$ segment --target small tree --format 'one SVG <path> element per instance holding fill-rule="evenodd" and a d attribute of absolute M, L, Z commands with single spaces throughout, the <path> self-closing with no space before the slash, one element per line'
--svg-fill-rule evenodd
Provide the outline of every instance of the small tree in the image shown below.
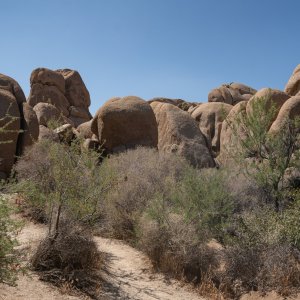
<path fill-rule="evenodd" d="M 246 175 L 252 178 L 266 191 L 269 196 L 269 200 L 273 202 L 276 210 L 280 209 L 282 205 L 283 195 L 281 192 L 280 187 L 287 169 L 293 167 L 299 167 L 299 149 L 297 148 L 298 138 L 299 119 L 290 120 L 286 119 L 280 129 L 274 133 L 270 132 L 269 129 L 279 110 L 272 104 L 270 108 L 271 99 L 269 95 L 268 97 L 257 98 L 252 102 L 248 111 L 242 111 L 231 120 L 226 122 L 232 130 L 233 138 L 233 145 L 228 150 L 229 155 L 239 164 Z"/>

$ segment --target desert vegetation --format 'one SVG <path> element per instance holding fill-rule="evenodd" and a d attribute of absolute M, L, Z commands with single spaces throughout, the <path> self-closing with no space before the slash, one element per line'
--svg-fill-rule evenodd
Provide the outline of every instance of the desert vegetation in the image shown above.
<path fill-rule="evenodd" d="M 191 284 L 198 293 L 210 299 L 236 299 L 251 291 L 266 292 L 275 291 L 284 296 L 300 293 L 300 261 L 299 120 L 298 115 L 299 97 L 275 90 L 265 89 L 258 91 L 240 84 L 219 87 L 211 96 L 211 103 L 189 107 L 190 114 L 182 110 L 169 99 L 163 99 L 149 103 L 137 97 L 112 98 L 99 110 L 94 118 L 75 129 L 68 123 L 64 125 L 68 112 L 58 114 L 63 121 L 58 123 L 45 113 L 48 109 L 55 110 L 55 104 L 35 105 L 40 130 L 46 130 L 52 137 L 38 136 L 38 141 L 31 141 L 13 166 L 10 177 L 3 183 L 3 192 L 16 193 L 23 200 L 21 209 L 31 220 L 45 224 L 48 228 L 46 237 L 40 243 L 30 261 L 30 267 L 44 280 L 59 286 L 68 286 L 96 298 L 102 282 L 101 271 L 106 267 L 106 258 L 98 249 L 93 236 L 120 239 L 148 255 L 155 270 Z M 21 269 L 15 247 L 16 224 L 10 217 L 11 212 L 6 199 L 2 196 L 0 206 L 0 282 L 12 284 Z M 80 74 L 67 71 L 65 80 L 59 71 L 49 72 L 59 86 L 72 75 L 77 81 Z M 220 103 L 220 91 L 235 91 L 236 98 Z M 35 75 L 47 73 L 47 69 L 40 69 Z M 36 100 L 33 93 L 30 99 Z"/>

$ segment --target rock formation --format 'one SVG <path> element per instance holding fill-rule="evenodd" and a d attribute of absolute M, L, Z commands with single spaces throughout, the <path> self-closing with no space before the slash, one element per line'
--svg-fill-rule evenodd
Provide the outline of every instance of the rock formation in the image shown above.
<path fill-rule="evenodd" d="M 201 132 L 195 120 L 194 121 L 188 113 L 171 104 L 158 102 L 152 102 L 151 106 L 155 114 L 158 128 L 158 151 L 173 152 L 186 158 L 193 166 L 201 168 L 206 167 L 213 167 L 215 164 L 211 154 L 207 146 L 205 138 Z"/>
<path fill-rule="evenodd" d="M 135 96 L 127 96 L 129 97 L 117 98 L 113 98 L 107 101 L 97 112 L 93 119 L 91 126 L 92 132 L 97 136 L 99 141 L 108 152 L 116 152 L 138 146 L 142 146 L 157 147 L 157 130 L 156 119 L 149 103 Z"/>
<path fill-rule="evenodd" d="M 206 137 L 207 143 L 209 147 L 213 152 L 216 157 L 220 150 L 220 136 L 222 127 L 222 123 L 232 108 L 234 106 L 224 103 L 217 103 L 219 102 L 213 103 L 205 103 L 200 105 L 192 112 L 191 116 L 198 122 L 200 130 L 204 135 Z"/>
<path fill-rule="evenodd" d="M 208 98 L 208 102 L 221 102 L 226 103 L 231 105 L 235 105 L 240 102 L 249 100 L 256 92 L 256 90 L 246 85 L 239 83 L 231 83 L 229 84 L 224 84 L 219 87 L 214 89 L 209 93 Z"/>

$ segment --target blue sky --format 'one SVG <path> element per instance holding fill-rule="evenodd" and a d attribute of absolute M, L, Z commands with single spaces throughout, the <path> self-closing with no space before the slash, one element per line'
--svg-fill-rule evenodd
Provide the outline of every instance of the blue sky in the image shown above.
<path fill-rule="evenodd" d="M 8 0 L 0 0 L 1 43 L 0 48 L 0 72 L 15 78 L 21 85 L 27 96 L 29 92 L 29 79 L 31 71 L 37 67 L 60 68 L 70 68 L 78 70 L 82 76 L 91 95 L 92 104 L 90 109 L 93 114 L 105 101 L 114 96 L 137 95 L 147 100 L 156 96 L 161 96 L 203 102 L 207 101 L 207 95 L 211 89 L 221 84 L 235 81 L 244 83 L 258 89 L 264 87 L 283 89 L 292 71 L 300 62 L 300 1 L 262 0 L 100 0 Z"/>

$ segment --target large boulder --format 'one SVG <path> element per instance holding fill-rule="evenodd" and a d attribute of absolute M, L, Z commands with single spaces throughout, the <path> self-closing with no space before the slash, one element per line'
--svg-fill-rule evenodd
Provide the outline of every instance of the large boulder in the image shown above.
<path fill-rule="evenodd" d="M 270 128 L 269 132 L 271 133 L 275 133 L 283 129 L 286 124 L 287 120 L 293 120 L 297 117 L 300 117 L 300 95 L 296 95 L 288 99 L 281 107 L 276 119 Z"/>
<path fill-rule="evenodd" d="M 24 102 L 23 104 L 22 102 L 22 114 L 23 116 L 21 120 L 21 125 L 22 131 L 19 136 L 18 147 L 18 154 L 22 154 L 24 152 L 25 148 L 31 146 L 34 142 L 38 140 L 39 132 L 39 123 L 37 117 L 37 116 L 34 110 L 28 103 Z"/>
<path fill-rule="evenodd" d="M 94 134 L 96 134 L 100 142 L 108 152 L 115 152 L 138 146 L 142 146 L 157 147 L 157 126 L 155 117 L 150 105 L 150 104 L 140 98 L 133 96 L 127 96 L 129 97 L 118 98 L 120 97 L 113 98 L 106 102 L 97 112 L 92 122 L 92 126 L 91 127 Z"/>
<path fill-rule="evenodd" d="M 231 105 L 235 105 L 240 102 L 249 100 L 256 92 L 256 90 L 246 85 L 239 83 L 231 83 L 229 84 L 224 84 L 219 87 L 214 89 L 209 93 L 208 98 L 208 102 L 221 102 L 226 103 Z"/>
<path fill-rule="evenodd" d="M 200 130 L 204 135 L 210 148 L 215 156 L 220 150 L 220 136 L 222 128 L 222 124 L 224 120 L 228 114 L 231 110 L 233 106 L 229 104 L 216 102 L 210 102 L 208 103 L 204 103 L 200 105 L 192 112 L 191 116 L 198 122 Z"/>
<path fill-rule="evenodd" d="M 4 89 L 0 89 L 0 172 L 4 173 L 8 176 L 10 172 L 15 160 L 15 156 L 17 148 L 17 143 L 18 137 L 20 130 L 20 116 L 19 107 L 16 99 L 14 95 L 8 90 Z"/>
<path fill-rule="evenodd" d="M 288 95 L 293 96 L 300 92 L 300 63 L 295 69 L 287 84 L 286 83 L 285 91 Z"/>
<path fill-rule="evenodd" d="M 158 127 L 158 150 L 165 152 L 174 152 L 185 158 L 194 166 L 199 168 L 208 167 L 214 167 L 215 165 L 214 161 L 206 143 L 205 137 L 201 132 L 196 121 L 192 119 L 188 113 L 171 104 L 158 102 L 152 102 L 151 106 L 155 114 Z"/>
<path fill-rule="evenodd" d="M 3 74 L 0 74 L 0 90 L 6 90 L 13 94 L 19 106 L 24 102 L 26 101 L 26 99 L 23 91 L 19 84 L 12 78 Z"/>
<path fill-rule="evenodd" d="M 223 164 L 231 160 L 232 156 L 232 150 L 236 150 L 239 146 L 239 142 L 243 140 L 245 135 L 241 126 L 239 128 L 237 118 L 241 117 L 241 116 L 246 114 L 247 101 L 241 101 L 231 109 L 225 120 L 223 121 L 222 126 L 220 138 L 220 153 L 217 158 L 218 162 Z"/>
<path fill-rule="evenodd" d="M 249 115 L 253 113 L 253 108 L 256 102 L 262 100 L 263 98 L 265 102 L 264 107 L 266 110 L 275 109 L 273 118 L 270 124 L 269 125 L 270 127 L 272 123 L 276 118 L 278 113 L 283 104 L 290 98 L 290 96 L 284 92 L 276 89 L 264 88 L 260 90 L 248 101 L 246 108 L 247 115 Z"/>

